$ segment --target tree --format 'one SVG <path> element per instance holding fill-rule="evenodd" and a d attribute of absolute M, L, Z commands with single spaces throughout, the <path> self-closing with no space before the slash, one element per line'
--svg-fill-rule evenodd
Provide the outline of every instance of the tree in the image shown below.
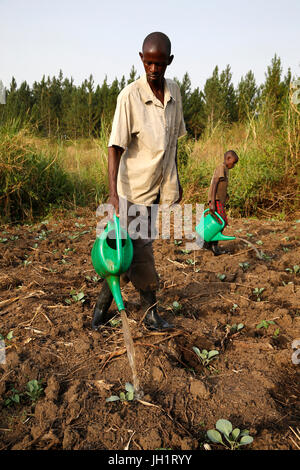
<path fill-rule="evenodd" d="M 245 121 L 249 116 L 253 115 L 256 108 L 258 95 L 258 91 L 256 83 L 253 72 L 250 70 L 245 76 L 241 78 L 237 88 L 237 101 L 238 121 Z"/>

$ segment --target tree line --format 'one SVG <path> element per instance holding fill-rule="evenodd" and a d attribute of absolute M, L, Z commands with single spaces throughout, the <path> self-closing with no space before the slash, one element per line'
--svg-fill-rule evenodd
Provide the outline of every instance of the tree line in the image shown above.
<path fill-rule="evenodd" d="M 127 80 L 124 75 L 120 80 L 116 79 L 109 85 L 106 77 L 101 86 L 95 83 L 92 75 L 83 81 L 81 85 L 76 86 L 73 79 L 65 78 L 60 70 L 58 77 L 47 78 L 43 77 L 40 82 L 35 81 L 31 88 L 25 80 L 18 86 L 13 76 L 7 93 L 5 105 L 0 105 L 0 126 L 11 120 L 17 120 L 21 125 L 28 121 L 33 124 L 38 134 L 44 136 L 74 139 L 82 137 L 99 137 L 102 125 L 109 126 L 112 120 L 116 104 L 117 96 L 122 89 L 137 78 L 137 72 L 133 65 Z M 191 136 L 198 138 L 206 129 L 210 131 L 219 123 L 229 124 L 238 121 L 242 122 L 259 114 L 262 110 L 269 112 L 273 117 L 280 116 L 280 111 L 287 98 L 292 77 L 290 68 L 284 77 L 282 71 L 281 60 L 276 53 L 266 71 L 264 84 L 257 85 L 254 73 L 250 70 L 239 82 L 236 88 L 233 84 L 231 69 L 229 65 L 222 71 L 216 66 L 211 76 L 206 81 L 202 91 L 199 87 L 192 89 L 190 77 L 186 72 L 181 80 L 175 78 L 181 90 L 184 116 L 188 132 Z"/>

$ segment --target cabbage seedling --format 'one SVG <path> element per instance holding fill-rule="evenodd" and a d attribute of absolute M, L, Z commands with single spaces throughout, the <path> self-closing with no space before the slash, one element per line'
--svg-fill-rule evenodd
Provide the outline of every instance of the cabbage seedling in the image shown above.
<path fill-rule="evenodd" d="M 233 429 L 231 422 L 225 419 L 219 419 L 216 424 L 216 429 L 212 429 L 207 432 L 207 437 L 211 442 L 223 445 L 231 450 L 235 450 L 244 445 L 248 445 L 252 443 L 253 439 L 249 434 L 249 430 L 242 430 L 242 431 L 238 428 Z M 223 437 L 225 439 L 223 442 Z"/>
<path fill-rule="evenodd" d="M 244 272 L 249 268 L 250 264 L 247 262 L 242 262 L 244 263 L 239 263 L 239 265 L 242 269 Z"/>
<path fill-rule="evenodd" d="M 25 394 L 29 396 L 32 402 L 35 403 L 41 395 L 43 392 L 43 387 L 41 386 L 41 382 L 34 379 L 28 382 L 26 387 L 27 389 L 25 393 Z"/>
<path fill-rule="evenodd" d="M 265 289 L 266 288 L 256 288 L 253 290 L 253 294 L 256 295 L 257 299 L 257 301 L 260 301 L 261 300 L 260 297 L 262 293 Z"/>
<path fill-rule="evenodd" d="M 215 350 L 208 351 L 204 349 L 200 352 L 200 351 L 197 347 L 193 347 L 193 350 L 202 364 L 203 366 L 207 367 L 212 360 L 218 355 L 219 355 L 219 351 Z"/>
<path fill-rule="evenodd" d="M 113 395 L 106 399 L 106 402 L 122 401 L 122 402 L 126 401 L 130 401 L 134 400 L 134 388 L 132 384 L 127 382 L 125 385 L 125 387 L 126 393 L 122 392 L 118 395 L 120 396 L 114 395 Z"/>
<path fill-rule="evenodd" d="M 274 325 L 275 323 L 274 321 L 270 320 L 271 321 L 267 320 L 264 320 L 260 322 L 256 327 L 258 329 L 265 328 L 266 331 L 268 329 L 270 325 Z"/>
<path fill-rule="evenodd" d="M 236 323 L 231 326 L 232 325 L 226 325 L 226 326 L 230 331 L 230 333 L 236 333 L 240 331 L 240 330 L 244 328 L 244 324 L 242 323 L 236 324 Z"/>

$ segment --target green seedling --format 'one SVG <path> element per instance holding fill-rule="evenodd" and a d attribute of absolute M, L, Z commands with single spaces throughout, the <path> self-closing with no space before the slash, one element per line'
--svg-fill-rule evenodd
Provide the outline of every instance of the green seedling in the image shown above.
<path fill-rule="evenodd" d="M 286 252 L 290 251 L 289 250 L 289 248 L 287 247 L 283 247 L 283 251 Z"/>
<path fill-rule="evenodd" d="M 217 274 L 217 278 L 221 280 L 222 281 L 224 281 L 226 277 L 226 275 L 224 274 Z"/>
<path fill-rule="evenodd" d="M 257 243 L 255 244 L 259 245 L 263 245 L 263 242 L 260 240 L 259 240 L 255 242 Z"/>
<path fill-rule="evenodd" d="M 75 303 L 81 301 L 82 303 L 85 302 L 85 294 L 82 292 L 76 293 L 76 291 L 75 290 L 71 290 L 70 295 Z M 65 302 L 69 304 L 71 303 L 71 300 L 69 299 L 65 299 Z"/>
<path fill-rule="evenodd" d="M 280 328 L 277 328 L 274 333 L 273 337 L 276 339 L 279 335 L 280 331 Z"/>
<path fill-rule="evenodd" d="M 95 282 L 95 283 L 100 281 L 102 279 L 98 276 L 85 276 L 85 278 L 87 281 L 91 281 Z"/>
<path fill-rule="evenodd" d="M 248 233 L 245 235 L 249 238 L 253 237 L 253 234 L 252 233 Z"/>
<path fill-rule="evenodd" d="M 193 347 L 193 350 L 202 364 L 202 365 L 206 367 L 209 366 L 210 362 L 218 355 L 219 355 L 219 351 L 215 350 L 208 351 L 204 349 L 200 352 L 200 351 L 197 347 Z"/>
<path fill-rule="evenodd" d="M 248 262 L 242 262 L 244 263 L 239 263 L 239 265 L 242 269 L 244 272 L 248 270 L 246 269 L 249 269 L 250 265 Z"/>
<path fill-rule="evenodd" d="M 44 240 L 46 239 L 48 235 L 46 231 L 44 230 L 42 230 L 37 236 L 36 238 L 35 236 L 35 240 Z M 52 232 L 50 231 L 49 231 L 47 232 Z"/>
<path fill-rule="evenodd" d="M 77 228 L 81 228 L 85 227 L 85 224 L 81 224 L 77 222 L 76 221 L 75 225 Z"/>
<path fill-rule="evenodd" d="M 76 231 L 74 235 L 70 235 L 67 237 L 71 240 L 74 240 L 84 235 L 85 234 L 90 233 L 91 230 L 84 230 L 86 231 L 77 232 Z"/>
<path fill-rule="evenodd" d="M 207 432 L 207 436 L 210 441 L 217 444 L 221 444 L 231 450 L 235 450 L 242 446 L 251 444 L 253 442 L 253 438 L 249 434 L 249 430 L 242 430 L 242 431 L 238 428 L 233 429 L 231 422 L 225 419 L 219 419 L 216 424 L 216 429 L 212 429 Z M 225 438 L 225 441 L 222 439 Z"/>
<path fill-rule="evenodd" d="M 121 323 L 121 319 L 117 319 L 111 318 L 113 319 L 109 320 L 109 322 L 111 326 L 112 327 L 116 327 Z"/>
<path fill-rule="evenodd" d="M 174 240 L 175 247 L 176 246 L 180 246 L 182 244 L 182 240 Z"/>
<path fill-rule="evenodd" d="M 4 406 L 9 407 L 13 405 L 20 404 L 20 400 L 23 395 L 23 393 L 21 393 L 13 387 L 10 391 L 10 396 L 7 397 L 4 402 Z"/>
<path fill-rule="evenodd" d="M 41 381 L 37 381 L 36 379 L 29 381 L 26 386 L 26 389 L 25 394 L 28 395 L 31 400 L 33 404 L 39 399 L 43 392 L 43 388 L 41 384 Z"/>
<path fill-rule="evenodd" d="M 190 254 L 191 252 L 191 250 L 185 249 L 181 249 L 181 251 L 180 249 L 181 253 L 186 254 Z"/>
<path fill-rule="evenodd" d="M 172 309 L 176 311 L 178 311 L 182 309 L 182 306 L 179 302 L 175 301 L 174 301 L 172 305 Z"/>
<path fill-rule="evenodd" d="M 256 299 L 258 302 L 262 299 L 260 297 L 263 292 L 266 289 L 264 288 L 256 288 L 253 290 L 253 294 L 256 295 Z"/>
<path fill-rule="evenodd" d="M 113 395 L 106 399 L 106 402 L 111 402 L 120 401 L 124 402 L 125 401 L 133 401 L 134 399 L 134 388 L 132 384 L 127 382 L 125 385 L 125 387 L 126 393 L 122 392 L 118 395 L 120 396 L 114 395 Z"/>
<path fill-rule="evenodd" d="M 196 263 L 196 261 L 192 259 L 187 259 L 186 262 L 188 265 L 195 265 Z"/>
<path fill-rule="evenodd" d="M 262 259 L 268 261 L 270 261 L 272 258 L 272 256 L 268 255 L 262 251 L 261 252 L 260 254 Z"/>
<path fill-rule="evenodd" d="M 23 261 L 24 266 L 26 267 L 33 262 L 27 259 Z"/>
<path fill-rule="evenodd" d="M 230 310 L 231 312 L 235 312 L 238 307 L 238 305 L 237 304 L 233 304 L 232 308 Z"/>
<path fill-rule="evenodd" d="M 270 320 L 263 320 L 255 327 L 258 329 L 265 328 L 265 330 L 269 330 L 268 329 L 270 325 L 274 325 L 275 323 L 274 321 Z"/>
<path fill-rule="evenodd" d="M 0 336 L 0 340 L 4 340 L 6 339 L 10 341 L 11 339 L 12 341 L 13 335 L 13 331 L 10 331 L 6 336 L 5 338 L 1 333 Z"/>
<path fill-rule="evenodd" d="M 293 268 L 286 268 L 285 270 L 288 272 L 298 274 L 300 270 L 300 266 L 298 265 L 294 265 Z"/>
<path fill-rule="evenodd" d="M 9 239 L 0 237 L 0 243 L 6 243 L 8 240 Z"/>
<path fill-rule="evenodd" d="M 244 328 L 244 324 L 242 323 L 236 324 L 236 323 L 232 325 L 232 326 L 228 324 L 227 326 L 226 324 L 226 328 L 228 328 L 230 332 L 231 333 L 233 334 L 238 332 L 242 330 Z"/>
<path fill-rule="evenodd" d="M 11 236 L 10 239 L 12 241 L 18 240 L 19 238 L 19 236 Z"/>

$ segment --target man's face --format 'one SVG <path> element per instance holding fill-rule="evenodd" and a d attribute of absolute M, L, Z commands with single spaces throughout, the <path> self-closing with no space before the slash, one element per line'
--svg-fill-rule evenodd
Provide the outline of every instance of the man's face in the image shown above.
<path fill-rule="evenodd" d="M 139 54 L 143 63 L 147 78 L 148 83 L 154 85 L 159 83 L 163 80 L 166 69 L 168 65 L 170 65 L 174 57 L 169 55 L 162 51 L 156 50 L 147 50 Z"/>

